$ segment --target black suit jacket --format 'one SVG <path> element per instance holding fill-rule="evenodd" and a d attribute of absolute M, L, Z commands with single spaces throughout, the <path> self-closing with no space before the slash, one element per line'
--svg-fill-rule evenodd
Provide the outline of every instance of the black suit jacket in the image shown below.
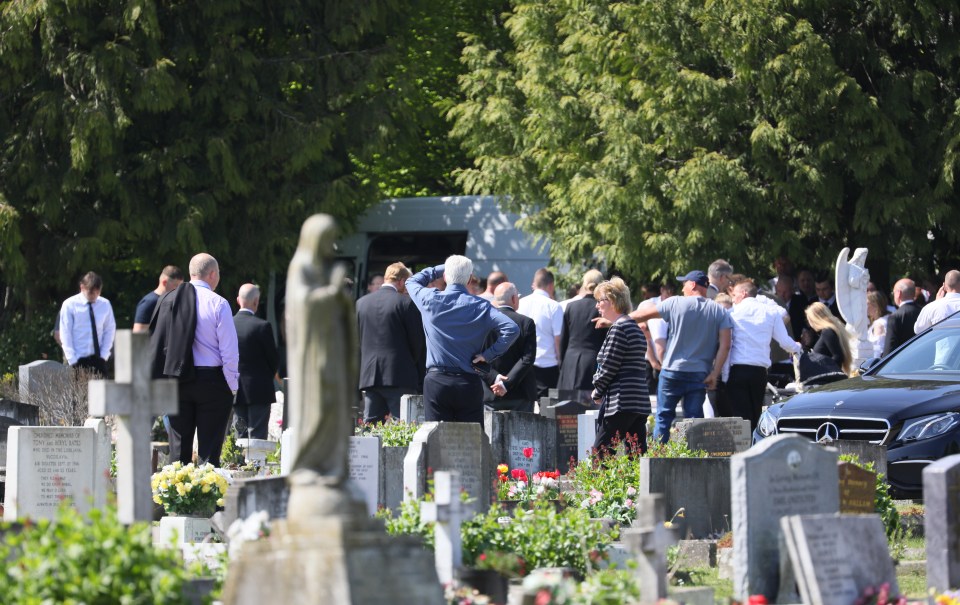
<path fill-rule="evenodd" d="M 560 370 L 557 389 L 566 390 L 593 390 L 593 376 L 597 369 L 597 356 L 609 329 L 597 329 L 591 320 L 599 316 L 594 296 L 590 295 L 568 304 L 563 315 L 563 322 L 560 340 Z"/>
<path fill-rule="evenodd" d="M 491 371 L 482 376 L 484 389 L 484 401 L 535 401 L 537 393 L 536 379 L 532 370 L 536 355 L 536 325 L 532 318 L 520 314 L 508 306 L 496 308 L 519 326 L 519 335 L 502 355 L 490 362 Z M 498 374 L 508 377 L 504 382 L 507 392 L 504 398 L 497 398 L 489 388 L 496 380 Z M 498 338 L 498 333 L 492 332 L 485 343 L 484 348 L 488 347 Z"/>
<path fill-rule="evenodd" d="M 238 338 L 239 360 L 239 385 L 236 401 L 236 405 L 261 405 L 273 403 L 276 399 L 273 379 L 278 367 L 278 353 L 270 323 L 248 312 L 240 311 L 233 317 Z"/>
<path fill-rule="evenodd" d="M 177 378 L 182 382 L 191 381 L 195 376 L 195 370 L 192 349 L 196 333 L 197 317 L 197 300 L 195 287 L 188 282 L 183 282 L 178 288 L 163 295 L 156 304 L 150 324 L 151 378 L 158 379 L 167 377 Z"/>
<path fill-rule="evenodd" d="M 805 309 L 811 303 L 804 294 L 795 293 L 789 301 L 788 312 L 792 332 L 792 336 L 795 340 L 799 340 L 804 328 L 808 327 L 805 314 Z"/>
<path fill-rule="evenodd" d="M 425 339 L 420 313 L 409 296 L 400 293 L 392 287 L 385 286 L 360 298 L 357 302 L 356 308 L 360 345 L 360 357 L 359 390 L 375 387 L 404 387 L 420 390 L 424 369 L 420 363 L 425 347 Z"/>
<path fill-rule="evenodd" d="M 914 336 L 914 326 L 922 308 L 914 302 L 909 302 L 903 304 L 895 311 L 888 316 L 885 341 L 882 356 L 886 356 L 902 344 Z"/>

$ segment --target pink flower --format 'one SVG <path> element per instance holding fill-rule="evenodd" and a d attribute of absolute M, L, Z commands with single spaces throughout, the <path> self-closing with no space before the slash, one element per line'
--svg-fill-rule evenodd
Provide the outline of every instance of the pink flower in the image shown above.
<path fill-rule="evenodd" d="M 634 487 L 630 486 L 632 487 L 628 487 L 626 491 L 626 495 L 631 497 L 635 495 L 636 495 L 637 491 Z"/>
<path fill-rule="evenodd" d="M 626 507 L 631 507 L 633 504 L 633 500 L 628 498 L 624 503 Z"/>

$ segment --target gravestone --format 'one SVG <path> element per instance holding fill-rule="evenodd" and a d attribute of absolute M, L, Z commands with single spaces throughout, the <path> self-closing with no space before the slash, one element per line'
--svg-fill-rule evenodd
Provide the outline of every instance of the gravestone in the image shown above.
<path fill-rule="evenodd" d="M 102 445 L 103 441 L 92 427 L 39 427 L 15 426 L 10 428 L 7 455 L 7 478 L 4 508 L 4 520 L 13 521 L 20 517 L 41 518 L 53 518 L 63 499 L 70 498 L 77 509 L 82 512 L 104 505 L 106 496 L 105 485 L 109 470 L 110 451 L 97 453 L 98 442 Z"/>
<path fill-rule="evenodd" d="M 433 501 L 421 503 L 421 520 L 425 522 L 434 522 L 435 561 L 438 578 L 441 584 L 446 584 L 452 581 L 462 564 L 461 525 L 470 514 L 460 499 L 461 484 L 459 472 L 439 471 L 435 473 L 435 492 Z"/>
<path fill-rule="evenodd" d="M 70 367 L 52 360 L 38 360 L 19 366 L 19 394 L 21 401 L 35 405 L 39 405 L 45 396 L 68 391 L 74 378 L 73 372 Z"/>
<path fill-rule="evenodd" d="M 867 587 L 875 587 L 889 582 L 891 595 L 899 594 L 896 574 L 882 522 L 876 514 L 858 515 L 823 514 L 819 515 L 794 515 L 781 518 L 780 523 L 802 602 L 808 605 L 848 605 L 856 601 Z"/>
<path fill-rule="evenodd" d="M 887 476 L 887 447 L 867 441 L 843 439 L 824 444 L 837 449 L 840 455 L 856 455 L 862 464 L 873 463 L 874 472 Z"/>
<path fill-rule="evenodd" d="M 540 415 L 556 420 L 557 442 L 557 458 L 561 473 L 567 473 L 571 467 L 570 460 L 578 460 L 579 443 L 578 424 L 578 417 L 591 409 L 599 409 L 596 405 L 585 405 L 579 401 L 567 400 L 555 402 L 551 399 L 551 403 L 545 406 L 543 402 L 545 398 L 541 398 Z"/>
<path fill-rule="evenodd" d="M 534 473 L 542 471 L 552 471 L 558 469 L 558 461 L 556 457 L 556 430 L 555 421 L 530 413 L 511 411 L 487 411 L 484 416 L 485 422 L 485 434 L 489 437 L 492 459 L 496 464 L 505 463 L 512 469 L 523 469 L 532 480 Z M 528 458 L 524 454 L 525 450 L 532 455 Z"/>
<path fill-rule="evenodd" d="M 235 479 L 229 486 L 224 501 L 223 527 L 228 527 L 237 519 L 245 519 L 254 513 L 266 510 L 271 520 L 280 519 L 285 519 L 287 515 L 287 501 L 289 497 L 289 486 L 286 477 L 278 476 L 271 477 L 259 477 L 244 479 Z"/>
<path fill-rule="evenodd" d="M 377 511 L 378 505 L 381 500 L 380 453 L 380 439 L 376 437 L 366 437 L 350 436 L 349 441 L 349 451 L 348 455 L 349 467 L 349 478 L 357 484 L 364 496 L 367 506 L 368 514 L 372 515 Z"/>
<path fill-rule="evenodd" d="M 933 462 L 923 470 L 923 497 L 925 506 L 924 529 L 926 544 L 927 576 L 927 586 L 938 591 L 946 591 L 960 586 L 960 454 L 955 454 Z"/>
<path fill-rule="evenodd" d="M 678 431 L 678 436 L 685 438 L 690 449 L 706 451 L 709 457 L 729 457 L 736 453 L 743 452 L 750 448 L 752 440 L 752 433 L 749 420 L 734 418 L 720 417 L 722 418 L 707 418 L 689 419 L 677 422 L 675 426 Z"/>
<path fill-rule="evenodd" d="M 289 475 L 293 467 L 293 446 L 294 432 L 289 428 L 285 428 L 282 432 L 280 437 L 281 449 L 281 475 L 285 476 Z"/>
<path fill-rule="evenodd" d="M 398 509 L 404 497 L 403 475 L 404 471 L 404 458 L 407 454 L 408 448 L 404 446 L 385 446 L 380 448 L 380 461 L 381 505 L 394 511 Z"/>
<path fill-rule="evenodd" d="M 639 496 L 637 500 L 637 517 L 631 528 L 622 530 L 622 539 L 627 548 L 634 553 L 637 564 L 637 572 L 641 593 L 641 603 L 655 603 L 667 598 L 667 549 L 676 542 L 674 535 L 664 524 L 667 514 L 662 497 L 658 494 Z"/>
<path fill-rule="evenodd" d="M 23 424 L 11 418 L 0 416 L 0 458 L 6 465 L 7 455 L 7 448 L 8 432 L 10 427 L 20 426 L 24 426 Z"/>
<path fill-rule="evenodd" d="M 425 423 L 425 409 L 422 395 L 401 395 L 400 414 L 400 419 L 404 421 L 419 424 Z"/>
<path fill-rule="evenodd" d="M 480 425 L 476 423 L 430 422 L 423 424 L 416 432 L 404 460 L 404 497 L 418 498 L 426 493 L 429 468 L 435 473 L 439 471 L 456 471 L 460 473 L 461 484 L 472 499 L 469 508 L 476 513 L 487 512 L 491 502 L 491 487 L 494 477 L 489 444 Z"/>
<path fill-rule="evenodd" d="M 578 417 L 578 435 L 577 460 L 588 458 L 596 441 L 598 410 L 589 410 Z"/>
<path fill-rule="evenodd" d="M 785 516 L 801 514 L 830 514 L 839 512 L 839 496 L 837 462 L 837 451 L 814 443 L 798 435 L 778 435 L 764 440 L 746 452 L 731 457 L 731 502 L 733 526 L 734 597 L 744 601 L 750 595 L 763 594 L 770 602 L 777 597 L 779 586 L 780 555 L 779 540 L 779 519 Z"/>
<path fill-rule="evenodd" d="M 661 494 L 664 505 L 671 515 L 682 507 L 685 511 L 684 518 L 675 520 L 682 537 L 705 538 L 729 531 L 731 519 L 731 501 L 730 458 L 659 458 L 641 457 L 638 492 L 642 495 Z"/>
<path fill-rule="evenodd" d="M 838 467 L 840 498 L 840 512 L 851 514 L 866 514 L 875 512 L 876 482 L 876 474 L 849 462 L 839 462 Z"/>
<path fill-rule="evenodd" d="M 17 425 L 36 426 L 40 424 L 39 406 L 37 405 L 6 399 L 0 398 L 0 417 L 7 418 L 15 421 Z"/>
<path fill-rule="evenodd" d="M 117 330 L 115 341 L 115 380 L 91 380 L 88 385 L 90 415 L 98 417 L 117 415 L 117 498 L 118 518 L 122 524 L 153 520 L 153 504 L 150 482 L 152 466 L 152 447 L 150 439 L 154 416 L 176 414 L 178 410 L 178 382 L 172 379 L 151 380 L 151 354 L 149 346 L 149 335 L 145 333 L 134 334 L 129 330 Z"/>

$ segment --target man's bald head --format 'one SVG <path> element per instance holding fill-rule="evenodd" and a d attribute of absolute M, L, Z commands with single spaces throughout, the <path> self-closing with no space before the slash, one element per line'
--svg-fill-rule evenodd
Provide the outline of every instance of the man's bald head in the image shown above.
<path fill-rule="evenodd" d="M 514 284 L 510 282 L 505 282 L 496 287 L 494 294 L 493 304 L 498 307 L 503 306 L 509 306 L 515 310 L 519 307 L 519 295 L 518 290 Z"/>
<path fill-rule="evenodd" d="M 902 278 L 895 283 L 893 289 L 893 295 L 894 303 L 897 307 L 904 302 L 914 300 L 916 296 L 916 286 L 914 281 L 908 278 Z"/>
<path fill-rule="evenodd" d="M 956 270 L 951 270 L 946 275 L 944 279 L 944 286 L 947 291 L 955 293 L 960 292 L 960 271 Z"/>
<path fill-rule="evenodd" d="M 241 308 L 250 310 L 256 312 L 259 304 L 260 292 L 259 287 L 251 283 L 245 283 L 240 287 L 237 300 L 238 304 Z"/>

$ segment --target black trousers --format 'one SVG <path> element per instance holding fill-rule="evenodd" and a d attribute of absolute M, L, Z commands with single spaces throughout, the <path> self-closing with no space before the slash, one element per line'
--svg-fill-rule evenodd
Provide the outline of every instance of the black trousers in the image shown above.
<path fill-rule="evenodd" d="M 730 369 L 729 377 L 726 386 L 726 396 L 734 415 L 751 421 L 751 430 L 756 428 L 761 412 L 767 381 L 767 371 L 765 367 L 745 365 L 733 365 Z"/>
<path fill-rule="evenodd" d="M 543 367 L 533 366 L 533 370 L 537 387 L 537 395 L 538 399 L 549 395 L 548 391 L 552 388 L 557 388 L 559 377 L 559 366 L 555 366 L 542 368 Z"/>
<path fill-rule="evenodd" d="M 404 395 L 415 394 L 417 390 L 407 387 L 370 387 L 363 390 L 364 412 L 364 423 L 376 423 L 385 421 L 387 414 L 391 415 L 395 420 L 399 420 L 401 412 L 401 400 Z"/>
<path fill-rule="evenodd" d="M 107 376 L 107 361 L 96 355 L 86 356 L 88 357 L 79 358 L 73 366 L 76 370 L 87 369 L 94 371 L 100 378 Z"/>
<path fill-rule="evenodd" d="M 615 438 L 623 442 L 628 434 L 636 436 L 642 453 L 646 453 L 646 430 L 647 414 L 619 412 L 609 416 L 605 416 L 598 421 L 597 432 L 593 448 L 610 447 Z"/>
<path fill-rule="evenodd" d="M 201 462 L 209 462 L 215 466 L 220 466 L 220 455 L 232 409 L 233 397 L 221 368 L 196 368 L 196 377 L 193 381 L 179 383 L 179 414 L 170 417 L 171 428 L 170 459 L 186 464 L 192 462 L 193 444 L 193 436 L 196 431 L 198 443 L 198 457 Z"/>
<path fill-rule="evenodd" d="M 482 383 L 479 376 L 462 373 L 447 373 L 434 371 L 430 368 L 424 378 L 423 395 L 426 421 L 478 422 L 482 425 L 484 416 Z"/>
<path fill-rule="evenodd" d="M 233 408 L 236 415 L 250 431 L 250 437 L 254 439 L 268 439 L 268 425 L 271 407 L 271 404 L 254 404 L 246 405 L 238 404 Z M 239 432 L 239 438 L 243 438 L 247 437 L 246 431 Z"/>

